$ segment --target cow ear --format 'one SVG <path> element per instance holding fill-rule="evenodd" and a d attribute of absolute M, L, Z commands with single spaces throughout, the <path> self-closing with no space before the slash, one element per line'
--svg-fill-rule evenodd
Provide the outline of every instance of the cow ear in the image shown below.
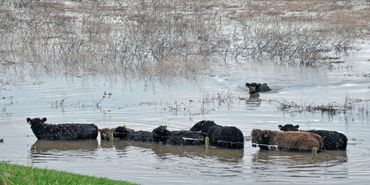
<path fill-rule="evenodd" d="M 43 117 L 41 121 L 46 122 L 47 120 L 47 118 L 45 116 L 44 119 Z"/>
<path fill-rule="evenodd" d="M 299 128 L 299 125 L 297 125 L 293 126 L 297 129 Z"/>
<path fill-rule="evenodd" d="M 27 118 L 26 120 L 28 124 L 29 123 L 30 125 L 31 121 L 31 118 Z"/>
<path fill-rule="evenodd" d="M 281 131 L 283 128 L 283 126 L 282 125 L 278 125 L 278 127 Z"/>

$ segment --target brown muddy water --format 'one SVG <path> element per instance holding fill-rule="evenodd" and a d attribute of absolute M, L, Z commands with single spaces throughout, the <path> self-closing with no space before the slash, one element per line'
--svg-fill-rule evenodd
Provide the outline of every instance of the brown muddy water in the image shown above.
<path fill-rule="evenodd" d="M 244 184 L 248 183 L 261 184 L 314 184 L 366 184 L 370 179 L 370 125 L 369 121 L 370 81 L 367 75 L 370 70 L 369 56 L 370 46 L 365 42 L 357 45 L 363 49 L 348 54 L 346 58 L 347 63 L 337 65 L 332 70 L 315 68 L 291 68 L 262 64 L 254 64 L 210 70 L 190 79 L 178 77 L 166 80 L 154 78 L 147 80 L 124 79 L 97 75 L 83 76 L 42 76 L 22 78 L 8 83 L 4 81 L 1 90 L 1 99 L 0 137 L 4 139 L 4 143 L 0 143 L 0 160 L 9 162 L 61 170 L 116 179 L 123 179 L 143 184 Z M 239 127 L 246 137 L 245 150 L 229 150 L 214 148 L 206 150 L 202 147 L 188 146 L 165 146 L 157 144 L 117 141 L 113 143 L 97 141 L 37 141 L 26 121 L 26 117 L 47 117 L 50 123 L 72 122 L 79 123 L 94 123 L 101 127 L 115 127 L 123 124 L 137 130 L 150 130 L 161 124 L 167 124 L 170 130 L 188 129 L 196 122 L 203 119 L 209 119 L 223 125 L 233 125 Z M 301 129 L 322 129 L 335 130 L 345 133 L 349 139 L 348 150 L 339 152 L 322 152 L 313 158 L 310 153 L 266 152 L 252 147 L 249 139 L 251 130 L 257 128 L 277 130 L 277 125 L 284 123 L 300 124 Z M 345 112 L 330 114 L 323 112 L 314 112 L 287 110 L 281 110 L 279 102 L 293 102 L 302 106 L 335 104 L 339 106 L 345 104 L 352 107 Z M 250 100 L 244 83 L 251 81 L 266 82 L 272 86 L 273 92 L 260 94 L 259 99 Z M 112 93 L 111 98 L 102 98 L 104 93 Z"/>
<path fill-rule="evenodd" d="M 0 161 L 131 181 L 144 184 L 368 184 L 370 177 L 370 41 L 368 35 L 369 1 L 297 1 L 303 4 L 286 1 L 174 1 L 60 1 L 5 1 L 0 2 L 0 63 L 0 140 Z M 231 150 L 190 146 L 165 146 L 157 144 L 120 141 L 110 142 L 94 141 L 37 141 L 26 121 L 26 117 L 47 117 L 49 123 L 94 123 L 101 128 L 125 125 L 136 130 L 151 130 L 159 125 L 167 125 L 170 130 L 188 129 L 199 120 L 208 119 L 222 125 L 231 125 L 239 127 L 245 135 L 245 148 L 241 150 Z M 299 124 L 301 129 L 320 129 L 335 130 L 346 134 L 349 140 L 347 151 L 320 152 L 315 158 L 309 153 L 279 152 L 267 152 L 251 147 L 250 133 L 253 128 L 277 130 L 277 124 Z M 249 97 L 245 82 L 267 82 L 273 90 L 258 97 Z M 311 65 L 312 60 L 321 60 L 334 59 L 331 65 L 304 67 L 290 64 L 301 61 L 306 65 Z M 333 111 L 319 111 L 318 106 L 330 107 Z M 145 74 L 136 76 L 125 75 L 130 72 Z M 368 36 L 358 38 L 357 31 Z M 323 6 L 317 6 L 315 2 L 321 2 Z M 263 59 L 255 61 L 250 58 Z"/>

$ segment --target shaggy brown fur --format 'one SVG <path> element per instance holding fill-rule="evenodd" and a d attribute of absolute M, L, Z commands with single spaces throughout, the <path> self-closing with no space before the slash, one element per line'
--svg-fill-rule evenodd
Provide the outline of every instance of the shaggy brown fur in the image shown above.
<path fill-rule="evenodd" d="M 258 146 L 264 150 L 268 150 L 267 145 L 273 145 L 277 146 L 278 150 L 293 151 L 311 151 L 315 146 L 319 152 L 322 148 L 323 144 L 322 139 L 319 135 L 313 133 L 303 132 L 291 131 L 285 132 L 254 129 L 252 131 L 252 146 L 260 145 Z"/>
<path fill-rule="evenodd" d="M 343 133 L 335 132 L 337 131 L 323 130 L 301 130 L 301 131 L 313 133 L 320 135 L 322 139 L 324 144 L 323 146 L 323 150 L 346 150 L 348 139 Z M 281 125 L 278 126 L 281 131 L 298 131 L 299 125 L 298 125 L 287 124 L 283 126 Z"/>
<path fill-rule="evenodd" d="M 110 128 L 102 128 L 104 129 L 99 129 L 101 140 L 110 140 L 114 137 L 113 136 L 114 129 Z"/>

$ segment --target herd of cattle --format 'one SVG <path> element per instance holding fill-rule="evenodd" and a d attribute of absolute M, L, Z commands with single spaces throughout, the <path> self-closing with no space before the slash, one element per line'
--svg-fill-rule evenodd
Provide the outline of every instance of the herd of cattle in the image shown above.
<path fill-rule="evenodd" d="M 94 124 L 46 124 L 47 118 L 27 118 L 27 122 L 31 125 L 31 128 L 36 137 L 41 140 L 69 140 L 92 139 L 97 139 L 99 131 L 101 140 L 110 140 L 117 139 L 144 142 L 151 142 L 160 143 L 168 145 L 207 145 L 225 148 L 236 149 L 243 149 L 245 140 L 241 130 L 233 126 L 223 126 L 217 125 L 214 121 L 204 120 L 197 122 L 193 127 L 188 130 L 172 131 L 168 130 L 167 127 L 162 125 L 150 131 L 138 131 L 122 126 L 115 128 L 104 128 L 100 129 Z M 279 125 L 280 131 L 253 129 L 251 133 L 253 147 L 258 147 L 263 150 L 303 151 L 309 151 L 342 150 L 346 150 L 348 138 L 343 134 L 335 131 L 321 130 L 298 130 L 299 125 L 286 124 L 285 126 Z M 261 92 L 271 91 L 271 88 L 265 83 L 245 83 L 248 89 L 250 94 L 255 94 Z"/>
<path fill-rule="evenodd" d="M 167 127 L 162 125 L 150 131 L 136 131 L 125 126 L 121 126 L 114 128 L 106 128 L 100 129 L 94 124 L 46 124 L 47 118 L 27 118 L 27 122 L 31 125 L 31 128 L 36 137 L 41 140 L 69 140 L 92 139 L 97 139 L 99 131 L 101 140 L 111 140 L 116 139 L 143 142 L 151 142 L 160 143 L 168 145 L 205 145 L 208 139 L 210 146 L 234 149 L 240 149 L 244 148 L 245 139 L 241 130 L 236 127 L 230 126 L 223 126 L 217 125 L 214 121 L 204 120 L 197 122 L 193 127 L 188 130 L 172 131 L 168 130 Z M 315 147 L 318 151 L 333 150 L 346 150 L 347 142 L 347 137 L 343 134 L 335 131 L 319 130 L 298 131 L 298 125 L 294 126 L 289 124 L 283 126 L 279 125 L 281 131 L 277 131 L 253 129 L 251 133 L 252 137 L 252 146 L 265 150 L 302 151 L 312 151 Z"/>

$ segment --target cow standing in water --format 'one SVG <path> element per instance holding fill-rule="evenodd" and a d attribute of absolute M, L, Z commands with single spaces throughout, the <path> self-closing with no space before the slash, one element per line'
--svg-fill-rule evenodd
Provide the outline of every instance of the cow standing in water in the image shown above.
<path fill-rule="evenodd" d="M 252 146 L 254 147 L 258 146 L 263 150 L 270 150 L 272 145 L 275 150 L 292 151 L 312 151 L 315 147 L 319 151 L 321 151 L 323 144 L 321 136 L 313 133 L 303 132 L 287 131 L 289 132 L 276 131 L 253 129 L 251 134 L 252 136 Z"/>
<path fill-rule="evenodd" d="M 189 130 L 192 131 L 197 131 L 202 133 L 209 137 L 211 147 L 212 146 L 216 146 L 226 148 L 239 149 L 244 148 L 244 138 L 243 134 L 239 128 L 232 126 L 222 126 L 218 125 L 213 121 L 207 120 L 203 120 L 198 122 Z"/>
<path fill-rule="evenodd" d="M 45 123 L 47 120 L 47 118 L 41 118 L 43 119 L 37 118 L 27 118 L 26 120 L 31 126 L 31 128 L 37 139 L 42 140 L 69 140 L 92 139 L 96 139 L 98 134 L 98 127 L 94 124 L 71 124 L 73 123 L 67 124 L 51 124 Z"/>
<path fill-rule="evenodd" d="M 346 150 L 348 138 L 343 134 L 335 131 L 325 130 L 303 130 L 303 132 L 308 132 L 317 134 L 321 136 L 323 140 L 324 146 L 323 145 L 323 150 Z M 298 131 L 299 125 L 286 124 L 284 125 L 279 125 L 278 128 L 282 131 Z"/>

